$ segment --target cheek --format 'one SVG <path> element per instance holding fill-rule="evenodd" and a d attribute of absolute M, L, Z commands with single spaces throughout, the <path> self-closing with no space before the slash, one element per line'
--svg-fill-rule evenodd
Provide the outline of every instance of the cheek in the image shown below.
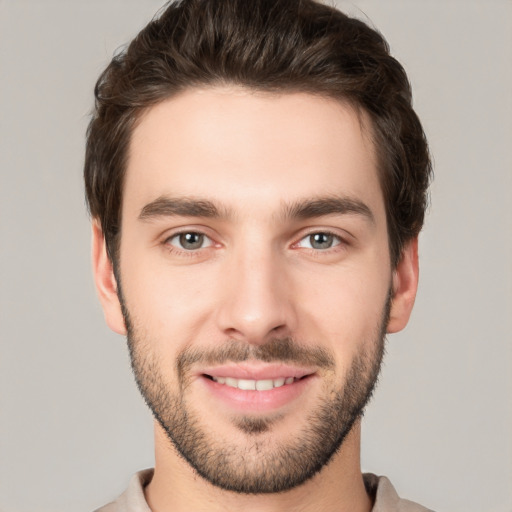
<path fill-rule="evenodd" d="M 134 255 L 125 259 L 122 268 L 123 291 L 127 307 L 133 324 L 143 330 L 146 337 L 150 338 L 151 344 L 160 352 L 177 352 L 195 340 L 205 323 L 205 317 L 208 313 L 212 300 L 212 279 L 198 268 L 192 272 L 187 267 L 171 269 L 165 262 L 144 264 L 143 259 L 139 259 Z"/>
<path fill-rule="evenodd" d="M 379 335 L 389 290 L 390 277 L 385 270 L 378 272 L 362 272 L 355 269 L 346 269 L 342 272 L 331 272 L 323 279 L 304 280 L 296 295 L 302 335 L 313 342 L 328 343 L 336 358 L 345 366 L 362 347 L 375 342 Z"/>

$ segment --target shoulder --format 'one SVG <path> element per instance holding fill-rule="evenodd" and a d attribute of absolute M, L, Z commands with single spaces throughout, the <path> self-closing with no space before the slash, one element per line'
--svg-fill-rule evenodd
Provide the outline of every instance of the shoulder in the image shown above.
<path fill-rule="evenodd" d="M 151 512 L 144 497 L 144 487 L 150 482 L 153 475 L 153 469 L 147 469 L 137 473 L 132 477 L 126 490 L 114 501 L 96 510 L 95 512 Z"/>
<path fill-rule="evenodd" d="M 414 502 L 399 497 L 394 487 L 386 476 L 379 476 L 369 473 L 363 475 L 365 484 L 368 494 L 374 497 L 374 506 L 371 512 L 434 512 Z"/>

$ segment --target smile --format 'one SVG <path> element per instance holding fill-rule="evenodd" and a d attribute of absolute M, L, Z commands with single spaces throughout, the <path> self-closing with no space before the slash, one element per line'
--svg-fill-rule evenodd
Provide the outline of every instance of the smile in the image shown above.
<path fill-rule="evenodd" d="M 208 394 L 208 399 L 215 409 L 222 404 L 231 410 L 243 413 L 263 413 L 274 412 L 297 401 L 302 396 L 315 388 L 314 382 L 318 376 L 315 371 L 308 369 L 295 368 L 287 365 L 270 365 L 256 366 L 243 364 L 241 365 L 228 365 L 204 370 L 198 376 Z"/>
<path fill-rule="evenodd" d="M 214 381 L 220 384 L 246 391 L 267 391 L 287 385 L 291 384 L 297 379 L 293 377 L 283 377 L 275 379 L 265 379 L 261 380 L 245 379 L 239 379 L 231 377 L 209 377 Z"/>

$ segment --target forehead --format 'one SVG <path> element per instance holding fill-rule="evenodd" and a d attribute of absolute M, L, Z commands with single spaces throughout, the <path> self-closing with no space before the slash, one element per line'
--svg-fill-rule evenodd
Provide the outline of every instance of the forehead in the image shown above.
<path fill-rule="evenodd" d="M 222 87 L 188 90 L 147 110 L 140 119 L 132 135 L 124 191 L 123 216 L 127 208 L 138 208 L 162 195 L 196 197 L 203 197 L 225 203 L 232 207 L 242 206 L 246 210 L 251 204 L 263 201 L 267 207 L 312 196 L 345 195 L 372 203 L 378 208 L 382 202 L 374 148 L 370 136 L 370 124 L 364 113 L 358 112 L 347 104 L 332 99 L 305 93 L 261 93 L 237 87 Z"/>

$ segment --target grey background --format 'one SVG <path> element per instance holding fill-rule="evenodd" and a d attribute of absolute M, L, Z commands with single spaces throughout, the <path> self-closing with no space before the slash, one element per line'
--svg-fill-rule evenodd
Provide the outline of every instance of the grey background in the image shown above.
<path fill-rule="evenodd" d="M 132 473 L 153 464 L 151 419 L 133 385 L 123 339 L 107 331 L 95 296 L 89 262 L 89 227 L 84 205 L 81 176 L 84 137 L 94 82 L 115 49 L 135 35 L 162 3 L 155 0 L 0 0 L 0 509 L 4 512 L 44 512 L 89 511 L 121 493 Z M 370 20 L 385 34 L 395 55 L 404 63 L 415 89 L 415 104 L 430 139 L 436 167 L 431 210 L 421 241 L 421 281 L 416 308 L 407 330 L 390 338 L 380 387 L 365 417 L 363 436 L 363 469 L 388 475 L 401 494 L 442 512 L 512 512 L 512 171 L 512 2 L 505 0 L 371 0 L 339 3 L 344 8 Z"/>

